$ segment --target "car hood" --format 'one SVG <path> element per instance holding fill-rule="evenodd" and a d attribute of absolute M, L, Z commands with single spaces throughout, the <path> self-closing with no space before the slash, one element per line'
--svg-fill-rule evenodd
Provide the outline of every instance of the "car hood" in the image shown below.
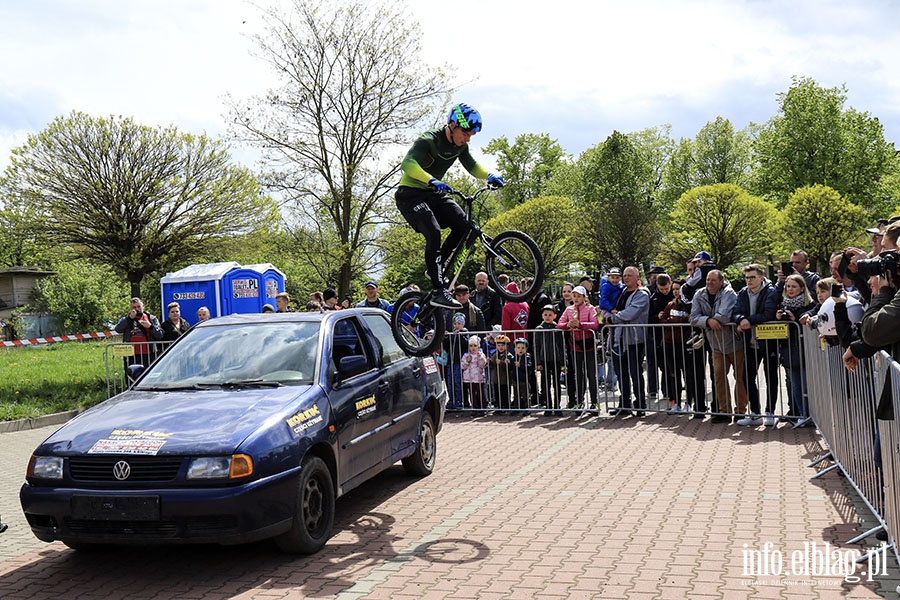
<path fill-rule="evenodd" d="M 98 405 L 73 419 L 53 434 L 36 450 L 36 454 L 68 455 L 89 453 L 94 454 L 182 455 L 188 454 L 225 455 L 232 454 L 241 442 L 271 419 L 281 420 L 285 412 L 298 405 L 302 396 L 310 390 L 309 386 L 286 386 L 281 388 L 184 391 L 128 391 Z"/>

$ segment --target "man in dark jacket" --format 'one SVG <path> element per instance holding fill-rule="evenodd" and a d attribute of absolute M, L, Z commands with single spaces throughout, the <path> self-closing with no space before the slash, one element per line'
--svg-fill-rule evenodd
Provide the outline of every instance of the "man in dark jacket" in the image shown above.
<path fill-rule="evenodd" d="M 144 311 L 144 304 L 140 298 L 131 298 L 131 311 L 119 320 L 115 327 L 116 332 L 122 334 L 124 343 L 134 344 L 134 357 L 125 357 L 125 366 L 138 363 L 148 366 L 155 360 L 157 353 L 156 345 L 149 342 L 161 341 L 165 335 L 156 316 Z"/>
<path fill-rule="evenodd" d="M 488 285 L 488 275 L 484 272 L 480 272 L 476 274 L 474 281 L 475 285 L 475 291 L 471 299 L 474 303 L 476 307 L 480 309 L 483 314 L 487 330 L 490 329 L 495 325 L 501 324 L 502 310 L 502 300 L 498 293 Z"/>
<path fill-rule="evenodd" d="M 765 267 L 759 264 L 752 264 L 743 268 L 746 286 L 738 293 L 733 313 L 732 320 L 738 324 L 737 329 L 744 334 L 741 337 L 744 350 L 745 363 L 744 376 L 750 410 L 750 414 L 737 421 L 738 425 L 749 426 L 757 426 L 763 424 L 768 427 L 774 427 L 779 385 L 778 380 L 778 346 L 774 340 L 761 340 L 756 337 L 756 325 L 774 320 L 780 297 L 765 276 Z M 764 418 L 761 418 L 758 379 L 759 362 L 763 362 L 767 393 L 767 400 Z"/>

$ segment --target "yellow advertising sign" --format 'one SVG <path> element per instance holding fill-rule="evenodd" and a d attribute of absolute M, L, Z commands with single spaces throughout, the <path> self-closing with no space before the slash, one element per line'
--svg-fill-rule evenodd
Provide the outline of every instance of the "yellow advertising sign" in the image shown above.
<path fill-rule="evenodd" d="M 779 324 L 761 324 L 756 327 L 756 339 L 787 339 L 789 335 L 788 324 L 784 323 Z"/>
<path fill-rule="evenodd" d="M 130 344 L 117 344 L 112 346 L 113 356 L 116 357 L 131 357 L 135 354 L 134 350 L 134 346 Z"/>

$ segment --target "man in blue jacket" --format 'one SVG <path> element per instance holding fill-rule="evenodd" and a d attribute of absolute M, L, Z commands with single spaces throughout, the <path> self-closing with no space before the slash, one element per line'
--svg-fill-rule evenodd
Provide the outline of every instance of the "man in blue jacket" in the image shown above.
<path fill-rule="evenodd" d="M 768 427 L 773 427 L 775 423 L 774 413 L 778 398 L 778 347 L 775 340 L 761 340 L 756 337 L 756 325 L 775 320 L 775 315 L 779 301 L 779 295 L 765 276 L 765 268 L 759 264 L 752 264 L 743 268 L 746 286 L 738 293 L 733 312 L 732 320 L 738 324 L 737 329 L 743 333 L 742 338 L 745 361 L 744 377 L 750 410 L 750 414 L 736 422 L 740 426 L 757 426 L 763 424 Z M 759 362 L 763 363 L 767 392 L 767 399 L 765 417 L 761 417 L 758 379 Z"/>

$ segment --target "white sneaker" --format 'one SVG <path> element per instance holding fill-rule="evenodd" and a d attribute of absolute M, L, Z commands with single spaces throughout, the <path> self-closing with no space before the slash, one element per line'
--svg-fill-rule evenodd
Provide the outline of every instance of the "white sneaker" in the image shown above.
<path fill-rule="evenodd" d="M 774 427 L 776 423 L 773 413 L 769 412 L 766 412 L 764 420 L 764 427 Z"/>
<path fill-rule="evenodd" d="M 751 413 L 751 414 L 744 418 L 740 419 L 736 422 L 737 425 L 742 426 L 754 427 L 763 424 L 763 419 L 757 415 Z"/>

